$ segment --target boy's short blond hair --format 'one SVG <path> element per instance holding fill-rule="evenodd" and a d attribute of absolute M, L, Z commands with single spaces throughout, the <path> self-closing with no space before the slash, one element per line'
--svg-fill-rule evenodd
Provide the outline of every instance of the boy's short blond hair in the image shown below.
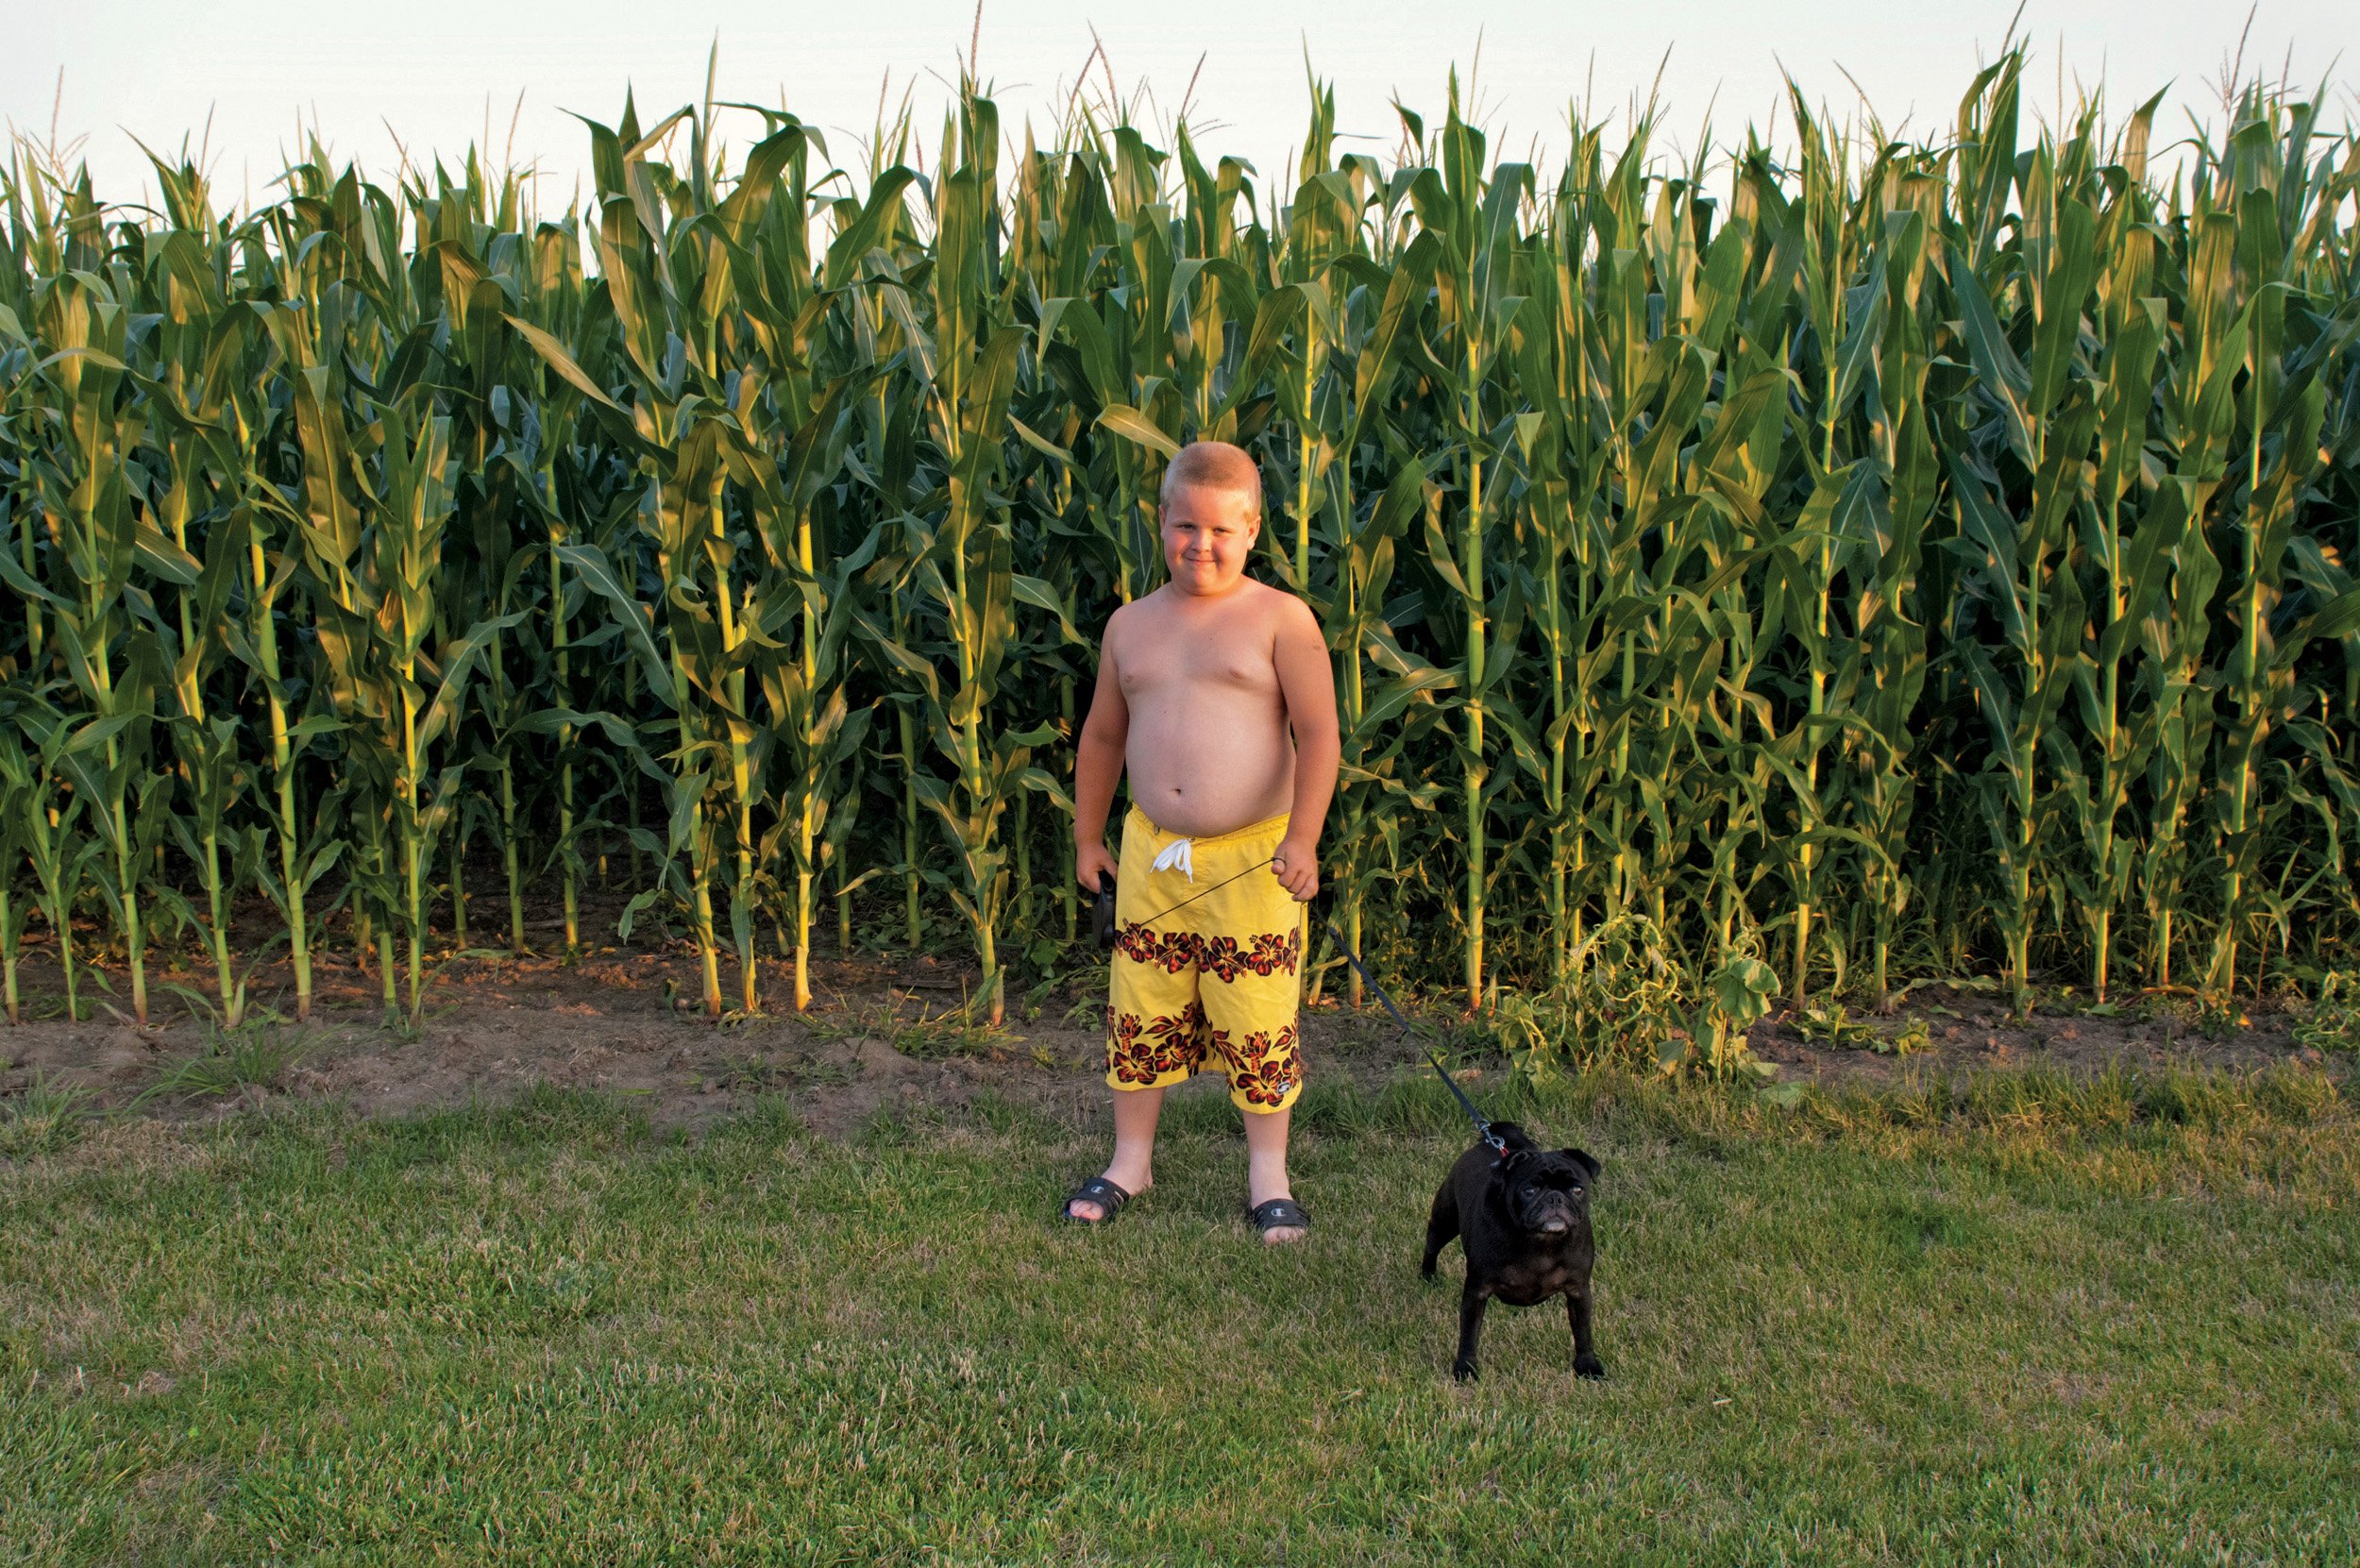
<path fill-rule="evenodd" d="M 1243 495 L 1257 520 L 1262 513 L 1262 485 L 1257 464 L 1243 449 L 1228 442 L 1198 441 L 1187 446 L 1169 463 L 1162 482 L 1158 499 L 1168 503 L 1175 490 L 1183 486 L 1221 489 Z"/>

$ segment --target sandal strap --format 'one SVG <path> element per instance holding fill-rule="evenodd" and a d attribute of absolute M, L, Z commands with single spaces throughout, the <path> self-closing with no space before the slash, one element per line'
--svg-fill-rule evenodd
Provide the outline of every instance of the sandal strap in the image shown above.
<path fill-rule="evenodd" d="M 1081 1182 L 1066 1198 L 1060 1211 L 1070 1221 L 1080 1218 L 1071 1213 L 1072 1205 L 1077 1202 L 1090 1202 L 1098 1204 L 1103 1211 L 1099 1222 L 1108 1220 L 1133 1198 L 1133 1194 L 1105 1177 L 1093 1175 Z"/>
<path fill-rule="evenodd" d="M 1310 1222 L 1307 1213 L 1292 1200 L 1288 1198 L 1273 1198 L 1254 1206 L 1249 1211 L 1249 1220 L 1260 1231 L 1285 1227 L 1308 1229 Z"/>

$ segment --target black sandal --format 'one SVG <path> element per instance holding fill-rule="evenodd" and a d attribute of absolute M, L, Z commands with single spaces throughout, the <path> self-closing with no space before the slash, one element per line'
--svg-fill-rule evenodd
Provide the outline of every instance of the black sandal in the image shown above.
<path fill-rule="evenodd" d="M 1265 1235 L 1276 1228 L 1293 1228 L 1307 1231 L 1311 1224 L 1306 1212 L 1290 1198 L 1273 1198 L 1253 1206 L 1248 1211 L 1247 1218 L 1259 1234 Z"/>
<path fill-rule="evenodd" d="M 1134 1195 L 1104 1176 L 1091 1176 L 1081 1183 L 1065 1200 L 1060 1212 L 1069 1222 L 1087 1225 L 1104 1224 L 1113 1220 Z M 1089 1220 L 1071 1212 L 1072 1205 L 1083 1200 L 1099 1205 L 1102 1212 L 1098 1220 Z"/>

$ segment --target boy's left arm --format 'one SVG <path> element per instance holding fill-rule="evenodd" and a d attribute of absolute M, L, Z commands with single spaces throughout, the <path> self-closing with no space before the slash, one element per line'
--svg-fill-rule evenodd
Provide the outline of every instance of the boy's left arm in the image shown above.
<path fill-rule="evenodd" d="M 1296 749 L 1294 786 L 1289 831 L 1273 855 L 1273 873 L 1298 902 L 1308 902 L 1320 888 L 1316 850 L 1341 761 L 1333 672 L 1325 641 L 1315 616 L 1302 601 L 1289 598 L 1279 617 L 1273 659 Z"/>

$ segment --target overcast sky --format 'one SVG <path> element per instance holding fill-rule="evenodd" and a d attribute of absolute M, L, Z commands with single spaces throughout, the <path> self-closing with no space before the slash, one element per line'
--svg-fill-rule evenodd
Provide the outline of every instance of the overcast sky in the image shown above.
<path fill-rule="evenodd" d="M 8 0 L 0 110 L 18 131 L 82 142 L 103 199 L 136 200 L 149 181 L 134 136 L 164 151 L 210 131 L 211 162 L 221 197 L 264 196 L 299 120 L 380 177 L 396 165 L 396 136 L 415 159 L 483 143 L 544 172 L 544 203 L 565 203 L 586 162 L 587 136 L 567 110 L 613 123 L 629 84 L 647 120 L 702 95 L 708 48 L 719 40 L 718 97 L 784 105 L 828 128 L 836 160 L 855 169 L 881 97 L 911 92 L 929 143 L 976 24 L 973 0 L 648 4 L 641 0 Z M 1888 124 L 1936 133 L 1950 123 L 1960 93 L 2004 36 L 2016 0 L 1570 3 L 1209 0 L 1171 7 L 986 0 L 977 59 L 1011 130 L 1054 123 L 1087 61 L 1092 95 L 1148 85 L 1166 117 L 1195 78 L 1188 117 L 1205 150 L 1246 156 L 1269 179 L 1299 142 L 1306 117 L 1305 59 L 1336 88 L 1341 130 L 1384 152 L 1398 135 L 1392 98 L 1439 118 L 1449 67 L 1471 78 L 1496 153 L 1543 148 L 1545 179 L 1573 101 L 1616 116 L 1660 76 L 1674 139 L 1687 145 L 1710 110 L 1719 141 L 1773 112 L 1783 66 L 1814 99 L 1847 111 L 1863 92 Z M 2168 85 L 2166 136 L 2217 107 L 2217 84 L 2245 25 L 2242 9 L 2218 0 L 2026 0 L 2022 25 L 2034 46 L 2031 107 L 2052 116 L 2059 94 L 2103 83 L 2117 109 Z M 2245 50 L 2246 65 L 2309 85 L 2360 69 L 2360 5 L 2352 0 L 2260 0 Z M 740 115 L 731 141 L 744 146 L 757 122 Z M 2352 117 L 2352 91 L 2336 85 L 2337 118 Z"/>

